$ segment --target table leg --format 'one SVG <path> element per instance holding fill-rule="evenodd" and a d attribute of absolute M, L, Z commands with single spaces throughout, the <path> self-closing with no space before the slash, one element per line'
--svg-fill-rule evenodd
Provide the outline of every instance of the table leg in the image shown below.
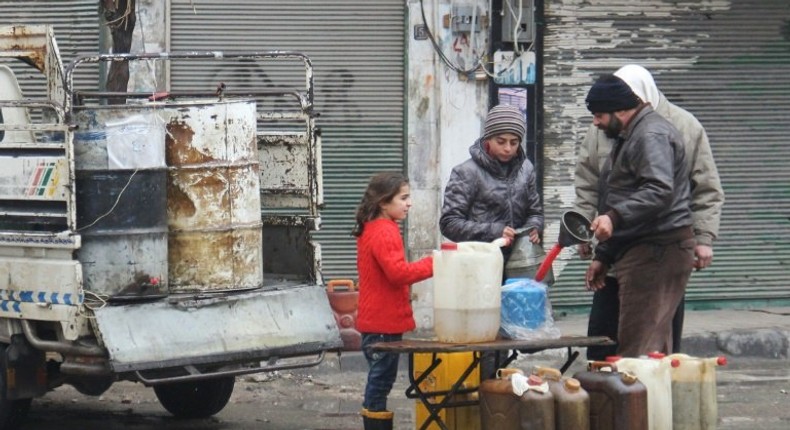
<path fill-rule="evenodd" d="M 444 409 L 450 407 L 478 405 L 478 401 L 454 401 L 453 397 L 461 393 L 474 391 L 476 390 L 462 389 L 463 384 L 469 376 L 479 364 L 480 358 L 480 353 L 473 353 L 473 360 L 465 370 L 453 384 L 449 390 L 436 392 L 423 392 L 419 386 L 442 361 L 433 352 L 431 364 L 428 367 L 418 378 L 414 379 L 414 353 L 409 353 L 409 375 L 410 385 L 406 391 L 407 398 L 417 398 L 425 407 L 429 414 L 424 423 L 420 426 L 420 430 L 426 430 L 431 422 L 435 422 L 442 430 L 449 430 L 439 414 Z M 437 404 L 430 402 L 430 397 L 436 397 L 442 395 L 445 397 Z"/>

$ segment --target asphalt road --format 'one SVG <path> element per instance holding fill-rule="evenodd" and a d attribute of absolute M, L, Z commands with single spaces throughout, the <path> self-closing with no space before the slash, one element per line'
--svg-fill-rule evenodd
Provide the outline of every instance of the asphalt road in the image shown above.
<path fill-rule="evenodd" d="M 361 420 L 358 415 L 365 375 L 362 371 L 338 371 L 323 369 L 307 369 L 238 379 L 230 404 L 217 415 L 207 420 L 176 420 L 159 405 L 152 389 L 129 382 L 118 383 L 100 397 L 84 396 L 68 386 L 59 388 L 34 402 L 23 430 L 110 430 L 114 429 L 147 430 L 195 429 L 200 430 L 239 429 L 362 429 Z M 787 430 L 790 426 L 790 363 L 786 360 L 736 359 L 718 370 L 719 430 L 742 429 Z M 396 429 L 414 429 L 414 403 L 402 395 L 407 385 L 402 371 L 390 400 L 390 408 L 396 412 Z M 581 369 L 582 363 L 577 362 L 568 373 Z"/>

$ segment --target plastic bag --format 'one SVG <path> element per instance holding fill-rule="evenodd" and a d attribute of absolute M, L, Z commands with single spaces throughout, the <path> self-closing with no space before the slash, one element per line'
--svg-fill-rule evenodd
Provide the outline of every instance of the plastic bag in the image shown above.
<path fill-rule="evenodd" d="M 547 295 L 547 286 L 531 279 L 523 278 L 507 279 L 501 291 L 502 298 L 501 311 L 500 335 L 507 339 L 526 340 L 549 339 L 555 339 L 560 337 L 560 331 L 554 324 L 550 302 Z"/>

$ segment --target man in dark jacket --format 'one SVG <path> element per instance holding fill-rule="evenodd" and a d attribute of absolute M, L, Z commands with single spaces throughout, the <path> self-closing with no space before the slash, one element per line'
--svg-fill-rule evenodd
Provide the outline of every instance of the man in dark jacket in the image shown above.
<path fill-rule="evenodd" d="M 532 228 L 529 233 L 531 242 L 538 243 L 543 229 L 543 210 L 536 184 L 536 175 L 532 163 L 527 159 L 522 143 L 526 130 L 524 115 L 516 106 L 500 105 L 490 109 L 485 122 L 483 136 L 470 147 L 470 159 L 454 167 L 444 193 L 444 200 L 440 222 L 441 233 L 452 241 L 478 241 L 489 242 L 501 237 L 514 240 L 516 228 Z"/>
<path fill-rule="evenodd" d="M 690 207 L 689 167 L 685 160 L 684 144 L 680 132 L 647 104 L 643 104 L 626 83 L 615 75 L 604 75 L 593 85 L 586 99 L 587 107 L 593 114 L 593 123 L 615 142 L 599 178 L 599 215 L 593 221 L 591 226 L 599 243 L 595 250 L 595 256 L 586 274 L 586 285 L 589 290 L 597 291 L 604 287 L 604 279 L 610 266 L 614 265 L 619 286 L 620 309 L 618 339 L 618 354 L 632 358 L 654 351 L 672 352 L 672 317 L 683 295 L 694 264 L 694 237 Z"/>

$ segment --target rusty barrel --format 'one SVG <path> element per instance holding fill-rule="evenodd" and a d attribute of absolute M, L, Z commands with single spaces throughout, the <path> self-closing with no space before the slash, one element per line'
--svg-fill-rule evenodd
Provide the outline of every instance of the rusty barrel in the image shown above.
<path fill-rule="evenodd" d="M 260 287 L 263 283 L 262 240 L 260 207 L 259 162 L 256 138 L 256 103 L 252 100 L 229 99 L 221 101 L 179 101 L 176 109 L 168 109 L 166 113 L 166 161 L 168 168 L 167 189 L 168 259 L 170 292 L 216 292 Z"/>
<path fill-rule="evenodd" d="M 76 176 L 76 196 L 77 230 L 82 238 L 82 245 L 76 254 L 83 271 L 83 286 L 86 291 L 109 297 L 110 300 L 132 300 L 160 296 L 168 294 L 166 188 L 167 172 L 164 160 L 164 125 L 154 108 L 143 105 L 135 106 L 76 108 L 74 118 L 77 128 L 74 136 L 74 152 Z"/>

